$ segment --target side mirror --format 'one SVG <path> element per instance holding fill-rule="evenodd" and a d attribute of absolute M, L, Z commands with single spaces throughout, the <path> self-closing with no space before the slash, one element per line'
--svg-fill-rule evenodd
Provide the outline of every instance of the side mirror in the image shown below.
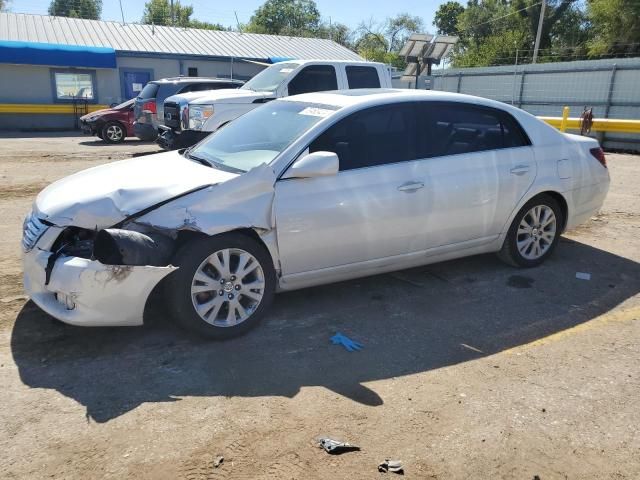
<path fill-rule="evenodd" d="M 294 163 L 283 176 L 282 178 L 308 178 L 324 176 L 329 176 L 337 174 L 339 169 L 339 159 L 337 154 L 333 152 L 321 151 L 317 151 L 306 155 L 297 159 Z"/>

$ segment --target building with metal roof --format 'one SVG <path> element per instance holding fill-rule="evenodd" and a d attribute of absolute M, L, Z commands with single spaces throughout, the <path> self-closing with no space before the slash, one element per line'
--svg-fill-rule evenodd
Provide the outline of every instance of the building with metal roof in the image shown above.
<path fill-rule="evenodd" d="M 283 59 L 363 60 L 356 53 L 328 39 L 306 38 L 135 24 L 40 15 L 0 12 L 0 128 L 72 128 L 78 114 L 123 101 L 135 95 L 150 80 L 183 75 L 243 79 L 249 79 L 268 64 Z"/>

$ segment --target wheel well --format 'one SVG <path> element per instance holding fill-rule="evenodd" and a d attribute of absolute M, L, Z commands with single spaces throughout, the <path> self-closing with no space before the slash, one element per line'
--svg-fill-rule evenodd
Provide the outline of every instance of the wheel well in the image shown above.
<path fill-rule="evenodd" d="M 176 247 L 176 251 L 185 244 L 198 239 L 209 236 L 205 233 L 186 230 L 181 230 L 177 232 Z M 255 230 L 251 228 L 241 228 L 222 232 L 219 234 L 234 233 L 240 233 L 254 240 L 264 247 L 271 258 L 271 255 L 267 246 Z"/>
<path fill-rule="evenodd" d="M 551 196 L 557 202 L 561 209 L 563 217 L 563 223 L 561 227 L 561 232 L 563 232 L 567 224 L 568 218 L 568 206 L 566 200 L 563 195 L 557 192 L 553 191 L 545 191 L 535 196 L 546 195 Z"/>

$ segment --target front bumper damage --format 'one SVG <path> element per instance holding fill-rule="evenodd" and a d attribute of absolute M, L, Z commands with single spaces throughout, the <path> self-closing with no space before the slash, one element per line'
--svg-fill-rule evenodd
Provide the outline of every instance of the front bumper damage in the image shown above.
<path fill-rule="evenodd" d="M 42 213 L 37 202 L 54 210 L 56 205 L 39 196 L 33 213 L 25 220 L 23 238 L 24 286 L 27 294 L 41 309 L 65 323 L 81 326 L 141 326 L 147 299 L 158 283 L 177 268 L 170 263 L 181 241 L 187 241 L 195 235 L 211 236 L 236 229 L 252 229 L 259 235 L 272 257 L 278 272 L 279 266 L 272 208 L 275 174 L 269 165 L 263 164 L 242 175 L 216 173 L 219 183 L 193 188 L 142 209 L 136 204 L 137 213 L 131 213 L 132 201 L 122 189 L 93 201 L 71 203 L 55 215 Z"/>
<path fill-rule="evenodd" d="M 49 250 L 62 229 L 57 227 L 50 227 L 32 250 L 24 254 L 24 286 L 26 292 L 36 305 L 55 318 L 65 323 L 80 326 L 131 326 L 142 325 L 144 309 L 148 296 L 156 285 L 166 276 L 177 268 L 170 265 L 161 267 L 142 266 L 106 265 L 94 260 L 71 256 L 59 256 L 52 266 L 47 284 L 47 274 L 48 264 L 53 253 Z"/>

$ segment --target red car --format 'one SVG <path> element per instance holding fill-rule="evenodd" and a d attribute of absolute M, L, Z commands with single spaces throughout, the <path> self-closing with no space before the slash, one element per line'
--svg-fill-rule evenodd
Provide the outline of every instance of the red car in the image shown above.
<path fill-rule="evenodd" d="M 80 124 L 83 132 L 92 135 L 96 135 L 108 143 L 118 143 L 123 142 L 125 138 L 135 136 L 133 128 L 134 116 L 134 98 L 123 103 L 111 108 L 95 111 L 81 117 Z"/>

